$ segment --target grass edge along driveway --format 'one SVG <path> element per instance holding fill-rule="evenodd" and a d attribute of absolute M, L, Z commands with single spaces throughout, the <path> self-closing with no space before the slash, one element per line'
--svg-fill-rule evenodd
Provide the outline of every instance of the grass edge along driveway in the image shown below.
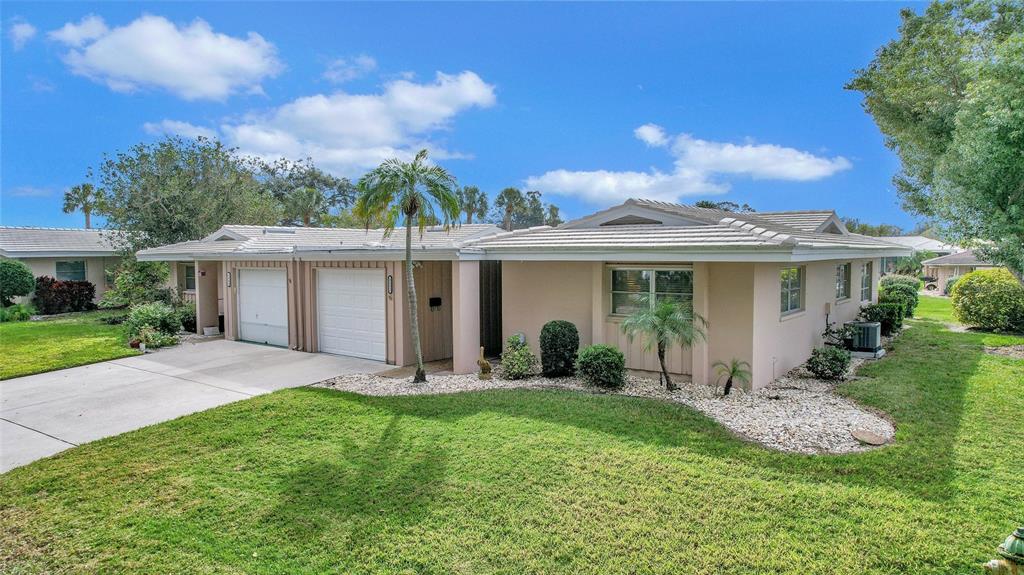
<path fill-rule="evenodd" d="M 897 422 L 896 444 L 867 453 L 833 456 L 780 454 L 739 440 L 711 420 L 683 406 L 646 399 L 552 391 L 492 391 L 441 396 L 376 398 L 312 388 L 281 391 L 82 446 L 5 474 L 0 489 L 0 571 L 20 573 L 64 572 L 433 573 L 973 573 L 1022 518 L 1019 495 L 1024 439 L 1019 432 L 1024 361 L 984 354 L 982 346 L 1021 343 L 1021 337 L 951 332 L 927 315 L 935 302 L 925 302 L 925 319 L 913 321 L 887 358 L 866 366 L 842 391 L 857 400 L 890 413 Z"/>
<path fill-rule="evenodd" d="M 135 355 L 140 352 L 127 346 L 120 325 L 111 325 L 102 321 L 103 318 L 124 314 L 124 311 L 104 311 L 100 310 L 63 315 L 38 321 L 10 322 L 0 323 L 0 348 L 2 348 L 3 360 L 0 364 L 0 380 L 8 379 Z"/>

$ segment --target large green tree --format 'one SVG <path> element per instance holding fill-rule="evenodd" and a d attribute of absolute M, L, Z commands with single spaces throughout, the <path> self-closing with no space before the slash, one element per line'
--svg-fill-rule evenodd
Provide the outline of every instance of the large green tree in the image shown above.
<path fill-rule="evenodd" d="M 329 214 L 336 209 L 344 209 L 351 206 L 355 197 L 355 187 L 348 179 L 334 176 L 317 168 L 310 159 L 299 161 L 280 159 L 273 162 L 263 163 L 259 166 L 262 185 L 282 206 L 281 224 L 286 225 L 322 226 L 330 224 Z"/>
<path fill-rule="evenodd" d="M 1008 266 L 1020 279 L 1024 273 L 1024 96 L 1024 4 L 1014 0 L 958 0 L 931 3 L 921 15 L 905 8 L 898 37 L 880 49 L 868 67 L 858 71 L 846 87 L 864 94 L 864 106 L 885 136 L 887 145 L 899 155 L 902 169 L 893 181 L 906 209 L 937 221 L 946 238 L 964 244 L 979 243 L 984 256 Z"/>
<path fill-rule="evenodd" d="M 148 247 L 202 238 L 225 224 L 273 225 L 280 219 L 280 203 L 267 191 L 260 178 L 262 167 L 259 162 L 239 155 L 219 142 L 205 139 L 187 140 L 176 137 L 169 137 L 154 143 L 142 143 L 105 159 L 99 169 L 102 199 L 96 211 L 106 217 L 108 227 L 126 232 L 110 237 L 130 253 Z"/>
<path fill-rule="evenodd" d="M 466 186 L 459 189 L 457 193 L 461 210 L 465 215 L 465 224 L 472 224 L 475 216 L 479 220 L 483 220 L 486 216 L 488 209 L 488 200 L 487 195 L 475 186 Z"/>
<path fill-rule="evenodd" d="M 366 226 L 381 223 L 386 235 L 392 234 L 399 222 L 404 222 L 405 231 L 405 260 L 410 328 L 417 366 L 414 383 L 426 382 L 421 348 L 417 308 L 417 300 L 413 269 L 412 240 L 413 227 L 417 227 L 421 236 L 427 226 L 438 222 L 446 228 L 458 223 L 461 210 L 456 190 L 456 179 L 444 169 L 427 162 L 427 150 L 421 150 L 410 163 L 395 159 L 388 160 L 361 178 L 358 184 L 358 194 L 354 212 L 364 220 Z"/>

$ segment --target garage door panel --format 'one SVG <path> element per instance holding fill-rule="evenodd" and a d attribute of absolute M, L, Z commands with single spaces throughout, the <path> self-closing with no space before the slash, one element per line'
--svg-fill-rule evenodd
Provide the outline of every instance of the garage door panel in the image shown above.
<path fill-rule="evenodd" d="M 284 347 L 288 346 L 287 283 L 287 275 L 284 269 L 243 269 L 238 272 L 238 293 L 239 339 Z"/>
<path fill-rule="evenodd" d="M 323 352 L 381 360 L 386 359 L 386 319 L 383 269 L 340 269 L 336 270 L 321 270 L 317 271 L 318 347 Z"/>

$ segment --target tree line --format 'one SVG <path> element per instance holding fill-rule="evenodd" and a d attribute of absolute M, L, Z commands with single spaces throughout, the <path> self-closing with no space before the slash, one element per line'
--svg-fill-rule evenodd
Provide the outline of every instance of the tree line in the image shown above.
<path fill-rule="evenodd" d="M 225 224 L 274 225 L 326 227 L 383 227 L 383 222 L 358 217 L 353 211 L 359 188 L 347 178 L 334 176 L 316 167 L 311 160 L 267 160 L 246 156 L 214 139 L 169 137 L 154 143 L 139 143 L 125 151 L 104 157 L 96 171 L 88 170 L 85 182 L 65 191 L 63 212 L 82 211 L 87 229 L 96 215 L 104 218 L 108 228 L 124 232 L 110 238 L 128 251 L 203 238 Z M 455 187 L 460 219 L 457 223 L 491 222 L 508 230 L 562 223 L 558 205 L 543 202 L 541 192 L 504 188 L 491 202 L 487 194 L 475 186 Z"/>

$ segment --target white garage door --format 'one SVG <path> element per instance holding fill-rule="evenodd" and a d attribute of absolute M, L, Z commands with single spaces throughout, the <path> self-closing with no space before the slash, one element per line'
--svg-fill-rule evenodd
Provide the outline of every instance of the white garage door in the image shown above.
<path fill-rule="evenodd" d="M 342 269 L 330 270 L 322 269 L 317 271 L 318 341 L 319 351 L 329 353 L 384 361 L 386 356 L 385 272 L 381 269 Z"/>
<path fill-rule="evenodd" d="M 288 347 L 287 286 L 286 270 L 280 269 L 245 269 L 238 272 L 238 293 L 239 339 L 253 342 Z"/>

